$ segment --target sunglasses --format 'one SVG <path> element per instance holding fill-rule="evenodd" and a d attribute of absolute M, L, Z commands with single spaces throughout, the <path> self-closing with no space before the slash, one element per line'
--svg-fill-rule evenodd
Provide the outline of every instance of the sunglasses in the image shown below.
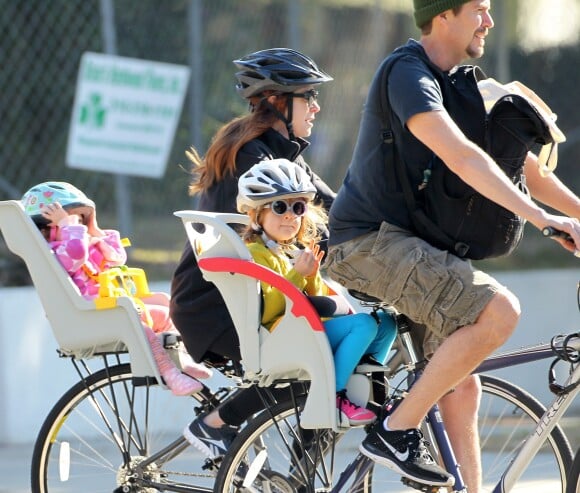
<path fill-rule="evenodd" d="M 294 98 L 302 98 L 306 100 L 307 100 L 308 107 L 309 106 L 313 106 L 317 101 L 320 92 L 314 89 L 310 89 L 302 93 L 291 93 L 290 96 Z"/>
<path fill-rule="evenodd" d="M 264 206 L 266 208 L 270 208 L 275 215 L 281 216 L 287 213 L 288 210 L 290 209 L 294 215 L 299 217 L 304 215 L 307 211 L 307 204 L 305 201 L 299 200 L 292 203 L 291 204 L 284 200 L 277 200 Z"/>

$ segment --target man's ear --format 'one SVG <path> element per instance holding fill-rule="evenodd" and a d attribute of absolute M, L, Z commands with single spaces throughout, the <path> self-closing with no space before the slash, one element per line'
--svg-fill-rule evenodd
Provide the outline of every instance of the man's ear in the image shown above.
<path fill-rule="evenodd" d="M 451 11 L 448 10 L 441 13 L 434 17 L 433 21 L 434 20 L 439 19 L 437 20 L 445 21 L 445 23 L 448 19 L 448 16 Z"/>
<path fill-rule="evenodd" d="M 449 22 L 452 18 L 453 14 L 451 10 L 447 10 L 433 17 L 432 21 L 432 25 L 435 27 L 436 25 L 441 26 L 441 28 L 449 29 Z"/>

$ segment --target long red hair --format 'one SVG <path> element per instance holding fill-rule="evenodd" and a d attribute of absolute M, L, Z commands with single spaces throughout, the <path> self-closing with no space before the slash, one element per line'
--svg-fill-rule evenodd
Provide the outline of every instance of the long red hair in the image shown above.
<path fill-rule="evenodd" d="M 184 153 L 192 163 L 192 171 L 193 178 L 189 188 L 190 195 L 207 190 L 215 183 L 220 181 L 228 174 L 233 175 L 236 168 L 236 156 L 242 146 L 261 135 L 273 126 L 279 118 L 272 109 L 271 105 L 285 115 L 287 103 L 285 97 L 276 97 L 272 103 L 268 102 L 268 96 L 280 96 L 280 93 L 271 93 L 268 95 L 264 94 L 250 99 L 251 112 L 247 115 L 235 118 L 220 128 L 213 138 L 204 157 L 200 157 L 196 149 L 192 147 Z"/>

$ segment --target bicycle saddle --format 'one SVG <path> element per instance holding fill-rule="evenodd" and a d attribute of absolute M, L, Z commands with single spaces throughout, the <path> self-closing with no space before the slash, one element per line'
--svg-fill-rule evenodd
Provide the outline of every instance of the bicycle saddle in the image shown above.
<path fill-rule="evenodd" d="M 379 304 L 384 302 L 380 299 L 375 297 L 359 291 L 351 289 L 349 289 L 348 292 L 350 295 L 360 301 L 368 303 L 375 303 Z"/>

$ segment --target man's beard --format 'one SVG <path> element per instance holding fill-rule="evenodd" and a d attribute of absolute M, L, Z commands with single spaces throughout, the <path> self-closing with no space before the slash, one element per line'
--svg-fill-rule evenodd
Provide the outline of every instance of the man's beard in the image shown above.
<path fill-rule="evenodd" d="M 466 53 L 470 58 L 475 59 L 482 57 L 484 53 L 484 44 L 480 46 L 473 48 L 469 44 L 466 50 Z M 485 30 L 479 30 L 475 32 L 474 37 L 479 33 L 481 33 L 485 34 Z"/>

